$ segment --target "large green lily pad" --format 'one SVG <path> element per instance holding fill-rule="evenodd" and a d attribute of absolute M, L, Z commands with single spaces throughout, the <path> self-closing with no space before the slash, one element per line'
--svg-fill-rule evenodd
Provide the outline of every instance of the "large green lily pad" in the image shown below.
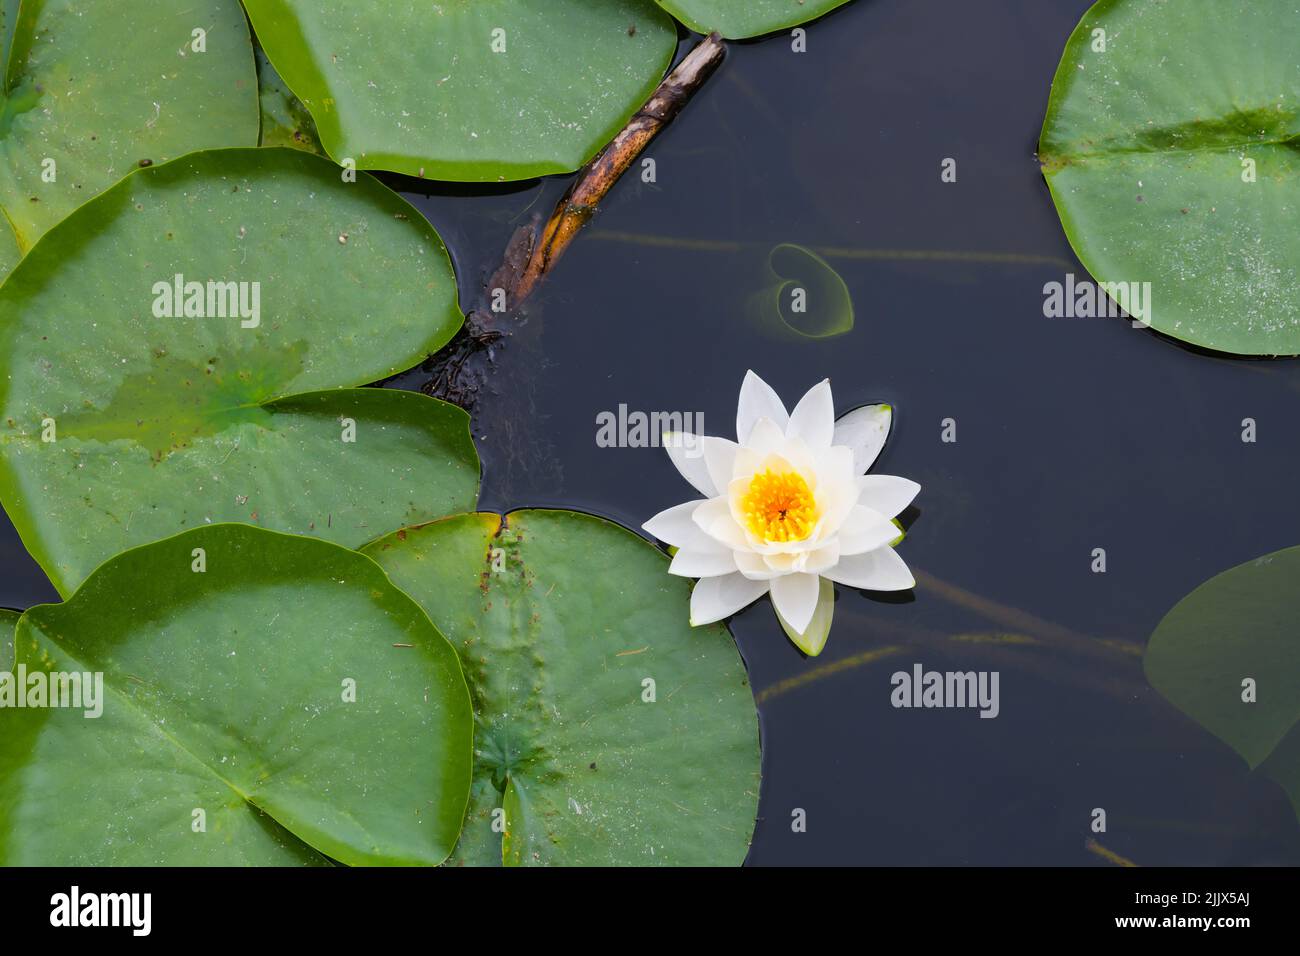
<path fill-rule="evenodd" d="M 758 36 L 789 28 L 815 19 L 844 4 L 850 0 L 655 0 L 658 4 L 691 29 L 704 35 L 715 30 L 728 39 L 738 39 Z"/>
<path fill-rule="evenodd" d="M 1040 160 L 1067 235 L 1078 256 L 1096 280 L 1105 283 L 1150 283 L 1151 312 L 1139 317 L 1159 331 L 1195 345 L 1244 355 L 1300 354 L 1300 229 L 1300 74 L 1296 54 L 1300 9 L 1292 0 L 1253 0 L 1249 4 L 1210 0 L 1101 0 L 1087 12 L 1070 38 L 1053 85 L 1039 149 Z"/>
<path fill-rule="evenodd" d="M 1300 618 L 1300 546 L 1267 555 L 1217 575 L 1191 592 L 1163 618 L 1149 641 L 1144 666 L 1149 681 L 1166 698 L 1241 754 L 1252 768 L 1260 767 L 1286 788 L 1300 816 L 1300 647 L 1295 624 Z M 1253 681 L 1254 702 L 1246 701 L 1251 689 L 1244 681 Z"/>
<path fill-rule="evenodd" d="M 337 161 L 351 160 L 361 169 L 381 169 L 434 179 L 465 181 L 515 180 L 576 170 L 612 138 L 657 86 L 677 46 L 673 21 L 648 0 L 436 0 L 430 3 L 377 5 L 346 0 L 245 0 L 249 16 L 268 57 L 313 116 L 326 152 Z"/>
<path fill-rule="evenodd" d="M 488 513 L 458 516 L 397 532 L 366 547 L 396 583 L 420 602 L 462 655 L 477 717 L 474 797 L 454 862 L 476 863 L 595 865 L 738 865 L 745 859 L 756 813 L 760 771 L 757 717 L 742 661 L 728 632 L 720 625 L 692 629 L 688 623 L 689 583 L 668 575 L 666 555 L 631 532 L 592 516 L 556 511 L 517 511 L 504 520 Z"/>
<path fill-rule="evenodd" d="M 0 862 L 9 865 L 178 865 L 321 864 L 438 864 L 455 843 L 466 806 L 472 762 L 472 707 L 456 653 L 419 608 L 367 557 L 326 542 L 238 525 L 214 525 L 126 552 L 96 571 L 67 603 L 35 607 L 24 614 L 17 627 L 17 665 L 30 673 L 102 674 L 103 695 L 97 718 L 85 706 L 4 710 L 0 744 Z M 195 571 L 199 551 L 206 570 Z"/>
<path fill-rule="evenodd" d="M 125 3 L 44 0 L 3 5 L 2 20 L 5 62 L 0 126 L 6 162 L 0 164 L 0 203 L 8 226 L 0 230 L 0 278 L 58 221 L 142 163 L 159 163 L 190 151 L 212 147 L 256 145 L 258 133 L 258 102 L 252 47 L 244 14 L 237 0 L 135 0 Z M 194 30 L 205 31 L 196 43 Z"/>
<path fill-rule="evenodd" d="M 125 548 L 210 522 L 244 521 L 357 546 L 399 523 L 428 520 L 474 506 L 479 466 L 464 411 L 418 394 L 376 389 L 345 390 L 411 367 L 446 342 L 462 321 L 451 267 L 441 240 L 415 210 L 366 174 L 345 184 L 336 165 L 303 152 L 283 148 L 207 151 L 134 173 L 55 227 L 0 288 L 0 497 L 28 548 L 65 595 L 98 564 Z M 260 301 L 257 318 L 162 316 L 177 275 L 204 285 L 203 312 L 232 312 L 226 292 L 244 293 L 250 316 L 255 289 Z"/>

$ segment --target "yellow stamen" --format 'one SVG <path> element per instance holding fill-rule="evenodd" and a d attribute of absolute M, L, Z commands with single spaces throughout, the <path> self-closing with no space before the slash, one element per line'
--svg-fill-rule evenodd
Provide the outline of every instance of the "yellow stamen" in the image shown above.
<path fill-rule="evenodd" d="M 756 537 L 766 543 L 780 543 L 804 540 L 812 533 L 817 517 L 817 509 L 813 494 L 804 478 L 796 472 L 778 472 L 768 469 L 753 476 L 748 490 L 741 501 L 741 508 L 747 529 Z"/>

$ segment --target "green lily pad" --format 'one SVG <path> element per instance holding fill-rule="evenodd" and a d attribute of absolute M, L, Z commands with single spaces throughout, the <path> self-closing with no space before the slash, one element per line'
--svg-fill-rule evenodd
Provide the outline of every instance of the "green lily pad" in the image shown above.
<path fill-rule="evenodd" d="M 461 653 L 477 715 L 475 796 L 453 862 L 585 865 L 739 865 L 745 858 L 755 819 L 760 773 L 758 722 L 742 659 L 724 626 L 689 627 L 689 582 L 669 575 L 664 554 L 627 530 L 592 516 L 560 511 L 517 511 L 503 519 L 486 513 L 458 516 L 397 532 L 365 547 L 397 584 L 418 600 Z"/>
<path fill-rule="evenodd" d="M 677 46 L 674 23 L 649 0 L 508 0 L 375 5 L 347 0 L 246 0 L 246 9 L 267 55 L 313 116 L 326 152 L 340 163 L 351 159 L 359 169 L 380 169 L 434 179 L 464 181 L 516 180 L 576 170 L 611 139 L 658 85 Z"/>
<path fill-rule="evenodd" d="M 18 15 L 19 0 L 0 0 L 0 49 L 7 55 L 11 42 Z"/>
<path fill-rule="evenodd" d="M 456 653 L 419 608 L 367 557 L 326 542 L 229 524 L 202 528 L 123 553 L 96 571 L 65 604 L 33 607 L 16 628 L 17 662 L 27 673 L 103 674 L 98 708 L 72 696 L 63 706 L 7 710 L 0 740 L 0 862 L 9 865 L 287 865 L 320 863 L 434 865 L 445 859 L 459 833 L 470 785 L 473 711 Z"/>
<path fill-rule="evenodd" d="M 13 638 L 14 630 L 20 617 L 20 613 L 6 609 L 0 609 L 0 671 L 10 669 L 14 653 Z"/>
<path fill-rule="evenodd" d="M 1128 290 L 1149 282 L 1149 314 L 1135 315 L 1159 331 L 1198 346 L 1244 355 L 1300 354 L 1300 229 L 1300 72 L 1296 68 L 1296 37 L 1300 32 L 1300 7 L 1290 0 L 1230 4 L 1215 0 L 1101 0 L 1084 15 L 1068 42 L 1053 85 L 1038 154 L 1059 215 L 1076 254 L 1096 280 Z"/>
<path fill-rule="evenodd" d="M 474 507 L 479 469 L 464 411 L 424 396 L 392 390 L 349 389 L 411 367 L 446 342 L 461 323 L 452 270 L 443 244 L 417 211 L 366 174 L 344 184 L 337 166 L 299 150 L 251 148 L 199 153 L 134 173 L 55 227 L 0 288 L 0 498 L 30 551 L 64 595 L 104 560 L 123 549 L 209 522 L 244 521 L 357 546 L 398 524 L 422 521 Z M 202 307 L 209 317 L 167 316 L 169 299 Z M 204 286 L 196 301 L 174 294 L 176 275 Z"/>
<path fill-rule="evenodd" d="M 811 21 L 845 4 L 850 0 L 656 0 L 657 3 L 692 30 L 704 34 L 714 31 L 729 39 L 740 39 L 758 36 L 793 27 Z"/>
<path fill-rule="evenodd" d="M 1300 617 L 1300 546 L 1277 551 L 1223 572 L 1195 589 L 1164 617 L 1149 640 L 1144 663 L 1147 679 L 1164 697 L 1233 748 L 1254 768 L 1260 767 L 1286 788 L 1300 816 L 1300 643 L 1296 638 L 1296 622 Z"/>
<path fill-rule="evenodd" d="M 258 132 L 257 89 L 251 43 L 244 14 L 237 0 L 135 0 L 125 3 L 44 0 L 38 3 L 4 3 L 3 28 L 5 66 L 0 128 L 7 161 L 0 165 L 0 202 L 9 228 L 0 240 L 0 277 L 7 273 L 44 233 L 75 209 L 143 163 L 159 163 L 200 148 L 256 145 Z"/>
<path fill-rule="evenodd" d="M 255 48 L 261 113 L 261 133 L 259 143 L 263 146 L 285 146 L 324 155 L 309 111 L 284 83 L 259 45 Z"/>

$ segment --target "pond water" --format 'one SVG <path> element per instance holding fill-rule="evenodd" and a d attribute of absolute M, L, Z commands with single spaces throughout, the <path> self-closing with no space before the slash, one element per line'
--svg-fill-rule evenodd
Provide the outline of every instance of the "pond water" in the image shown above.
<path fill-rule="evenodd" d="M 1142 676 L 1141 649 L 1166 610 L 1211 575 L 1300 540 L 1300 513 L 1293 505 L 1298 363 L 1237 360 L 1193 351 L 1120 319 L 1045 319 L 1043 284 L 1085 274 L 1065 238 L 1033 155 L 1051 80 L 1066 39 L 1089 0 L 860 0 L 808 28 L 808 52 L 794 54 L 787 39 L 730 44 L 727 62 L 650 151 L 658 181 L 628 175 L 530 304 L 517 333 L 498 351 L 475 417 L 486 511 L 553 505 L 598 513 L 631 527 L 691 494 L 660 448 L 599 448 L 596 416 L 620 409 L 702 414 L 706 432 L 732 437 L 738 385 L 751 367 L 792 403 L 819 379 L 830 376 L 840 410 L 871 401 L 895 406 L 894 432 L 874 470 L 922 483 L 900 553 L 918 575 L 914 595 L 881 597 L 840 589 L 828 648 L 808 661 L 784 638 L 766 598 L 731 620 L 762 714 L 764 780 L 750 863 L 1110 865 L 1105 850 L 1142 864 L 1300 864 L 1300 827 L 1284 791 L 1153 691 Z M 558 179 L 495 187 L 455 187 L 391 179 L 431 220 L 454 252 L 465 305 L 472 305 L 516 224 L 551 207 L 567 183 Z M 759 321 L 752 306 L 770 249 L 786 241 L 817 250 L 847 282 L 857 314 L 852 332 L 827 340 L 779 336 Z M 935 670 L 999 671 L 1000 715 L 986 721 L 973 710 L 893 708 L 890 675 L 918 663 Z M 0 537 L 0 604 L 20 608 L 56 597 L 6 522 Z M 1107 810 L 1107 832 L 1090 832 L 1093 807 Z M 1241 420 L 1257 420 L 1258 442 L 1241 442 Z M 957 182 L 941 182 L 941 161 L 957 159 Z M 1092 573 L 1093 548 L 1105 548 L 1107 572 Z M 393 384 L 418 388 L 428 375 L 415 370 Z M 807 832 L 791 832 L 794 810 L 806 811 Z M 955 420 L 956 442 L 941 441 L 943 420 Z"/>

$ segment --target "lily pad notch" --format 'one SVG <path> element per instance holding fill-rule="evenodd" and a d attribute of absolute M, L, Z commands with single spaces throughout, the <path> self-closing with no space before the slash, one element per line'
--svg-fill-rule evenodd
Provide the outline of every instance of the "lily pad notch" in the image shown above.
<path fill-rule="evenodd" d="M 45 0 L 39 3 L 6 3 L 0 14 L 0 39 L 4 44 L 3 105 L 0 121 L 7 157 L 0 171 L 0 201 L 6 226 L 0 228 L 0 278 L 7 274 L 45 233 L 79 206 L 102 192 L 140 165 L 158 164 L 195 150 L 258 144 L 258 89 L 248 25 L 237 0 L 197 0 L 181 5 L 169 0 L 133 0 L 129 3 L 81 3 L 74 0 Z"/>
<path fill-rule="evenodd" d="M 351 865 L 437 865 L 449 854 L 461 827 L 469 792 L 473 728 L 470 700 L 456 653 L 420 609 L 366 556 L 328 542 L 235 524 L 218 524 L 126 551 L 93 573 L 66 603 L 30 608 L 16 624 L 16 666 L 29 674 L 80 675 L 82 689 L 98 674 L 104 695 L 92 720 L 74 704 L 6 710 L 0 744 L 0 862 L 11 865 L 320 865 L 332 860 Z"/>
<path fill-rule="evenodd" d="M 1043 172 L 1069 242 L 1088 272 L 1104 287 L 1146 299 L 1142 321 L 1159 332 L 1195 346 L 1242 356 L 1300 355 L 1300 229 L 1300 73 L 1296 68 L 1295 36 L 1300 35 L 1300 8 L 1288 0 L 1260 0 L 1237 4 L 1208 0 L 1101 0 L 1087 11 L 1070 37 L 1054 79 L 1038 150 Z"/>
<path fill-rule="evenodd" d="M 462 322 L 450 259 L 440 238 L 414 208 L 367 174 L 345 183 L 335 164 L 288 147 L 204 151 L 135 172 L 53 228 L 0 288 L 0 499 L 30 551 L 65 596 L 98 564 L 126 548 L 207 523 L 242 521 L 359 546 L 383 530 L 473 508 L 478 488 L 479 464 L 464 410 L 417 393 L 359 387 L 415 366 L 450 339 Z"/>
<path fill-rule="evenodd" d="M 524 510 L 501 517 L 489 514 L 458 515 L 388 535 L 364 548 L 423 607 L 461 654 L 477 715 L 475 785 L 464 832 L 451 863 L 525 865 L 739 865 L 745 860 L 756 817 L 760 768 L 758 720 L 743 661 L 728 631 L 721 624 L 692 630 L 687 621 L 689 585 L 666 574 L 667 557 L 643 538 L 604 519 L 567 511 Z"/>

